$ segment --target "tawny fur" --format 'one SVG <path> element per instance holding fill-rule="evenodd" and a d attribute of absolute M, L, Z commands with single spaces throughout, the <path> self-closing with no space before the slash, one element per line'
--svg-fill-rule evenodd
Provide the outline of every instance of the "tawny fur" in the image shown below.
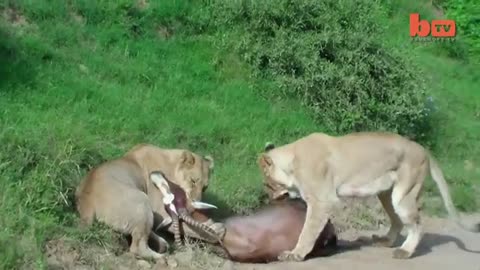
<path fill-rule="evenodd" d="M 171 218 L 166 212 L 162 200 L 162 193 L 154 187 L 149 178 L 151 171 L 160 170 L 170 177 L 173 181 L 184 189 L 189 200 L 201 200 L 202 192 L 207 187 L 210 174 L 213 167 L 213 160 L 199 155 L 187 150 L 177 149 L 164 149 L 151 145 L 142 144 L 136 146 L 123 156 L 114 160 L 108 161 L 90 171 L 80 183 L 76 191 L 76 206 L 83 225 L 89 225 L 96 219 L 107 224 L 115 230 L 132 236 L 130 251 L 139 257 L 160 259 L 163 255 L 150 249 L 147 244 L 149 237 L 158 242 L 162 252 L 166 250 L 168 244 L 151 230 L 160 226 L 170 226 Z"/>
<path fill-rule="evenodd" d="M 437 163 L 430 153 L 419 144 L 397 134 L 374 132 L 361 132 L 336 137 L 321 133 L 314 133 L 288 144 L 278 147 L 268 146 L 259 159 L 259 165 L 264 176 L 265 188 L 272 199 L 287 194 L 291 197 L 301 197 L 308 205 L 305 224 L 295 247 L 282 253 L 279 257 L 280 260 L 302 261 L 312 249 L 318 236 L 326 224 L 335 206 L 345 197 L 357 197 L 378 196 L 391 221 L 391 227 L 387 234 L 381 237 L 373 235 L 373 239 L 378 245 L 392 246 L 404 226 L 407 228 L 408 234 L 401 247 L 394 250 L 392 257 L 402 259 L 411 258 L 422 236 L 422 231 L 419 213 L 419 199 L 425 178 L 429 172 L 439 189 L 449 214 L 455 222 L 465 229 L 474 232 L 480 232 L 479 224 L 473 226 L 462 223 L 459 218 L 449 194 L 448 186 Z"/>

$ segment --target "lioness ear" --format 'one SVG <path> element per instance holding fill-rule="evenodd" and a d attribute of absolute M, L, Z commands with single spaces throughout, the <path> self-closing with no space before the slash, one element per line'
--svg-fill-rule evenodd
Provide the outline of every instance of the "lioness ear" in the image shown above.
<path fill-rule="evenodd" d="M 265 152 L 271 151 L 270 150 L 275 148 L 275 146 L 272 142 L 268 142 L 265 144 L 264 151 Z"/>
<path fill-rule="evenodd" d="M 259 164 L 262 169 L 265 169 L 273 165 L 273 160 L 266 154 L 262 154 L 259 159 Z"/>
<path fill-rule="evenodd" d="M 203 158 L 208 162 L 209 166 L 209 169 L 212 170 L 213 170 L 214 166 L 214 162 L 213 158 L 209 155 L 207 155 Z"/>
<path fill-rule="evenodd" d="M 180 160 L 180 162 L 181 166 L 189 168 L 193 167 L 193 166 L 195 163 L 195 158 L 192 152 L 184 150 L 182 154 Z"/>
<path fill-rule="evenodd" d="M 169 188 L 167 181 L 162 172 L 158 171 L 152 171 L 150 174 L 150 178 L 153 183 L 156 187 L 160 189 L 163 188 Z"/>

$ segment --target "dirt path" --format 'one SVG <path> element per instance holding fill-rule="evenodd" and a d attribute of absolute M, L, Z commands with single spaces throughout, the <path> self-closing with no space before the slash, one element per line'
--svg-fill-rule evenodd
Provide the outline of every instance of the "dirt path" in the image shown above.
<path fill-rule="evenodd" d="M 234 263 L 220 258 L 201 249 L 188 249 L 182 252 L 177 252 L 174 257 L 178 264 L 176 267 L 172 265 L 168 266 L 136 259 L 124 249 L 116 254 L 99 246 L 82 246 L 74 240 L 64 239 L 51 240 L 46 246 L 48 269 L 73 269 L 77 270 L 104 269 L 126 270 L 130 269 L 141 270 L 189 270 L 193 269 L 204 270 L 281 270 L 285 269 L 302 270 L 421 270 L 480 270 L 480 233 L 472 233 L 464 231 L 448 220 L 444 219 L 423 217 L 425 235 L 412 259 L 406 260 L 397 260 L 392 258 L 392 248 L 374 247 L 367 242 L 361 243 L 353 241 L 359 237 L 371 236 L 372 233 L 383 233 L 389 228 L 384 228 L 378 232 L 350 230 L 339 234 L 340 251 L 328 257 L 312 259 L 302 262 L 259 264 L 246 264 Z M 468 222 L 480 221 L 480 213 L 465 218 Z M 403 236 L 396 244 L 400 245 L 404 238 Z M 33 267 L 27 269 L 37 269 Z"/>
<path fill-rule="evenodd" d="M 436 218 L 424 218 L 424 228 L 425 234 L 413 258 L 409 260 L 398 260 L 391 258 L 392 249 L 372 246 L 367 243 L 362 244 L 360 247 L 358 243 L 350 242 L 360 236 L 370 236 L 373 232 L 346 232 L 339 235 L 340 243 L 343 247 L 340 252 L 329 257 L 312 259 L 304 262 L 294 263 L 271 263 L 266 265 L 238 264 L 230 265 L 225 269 L 246 270 L 276 270 L 283 269 L 306 270 L 344 270 L 361 270 L 365 269 L 372 270 L 424 270 L 428 269 L 441 270 L 480 270 L 480 234 L 466 232 L 460 229 L 448 220 Z M 480 214 L 464 218 L 469 221 L 480 220 Z M 400 240 L 404 240 L 403 236 Z"/>

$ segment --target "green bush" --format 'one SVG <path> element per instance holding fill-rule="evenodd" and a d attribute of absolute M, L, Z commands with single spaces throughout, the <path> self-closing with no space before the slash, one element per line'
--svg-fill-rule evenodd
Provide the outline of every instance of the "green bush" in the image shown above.
<path fill-rule="evenodd" d="M 364 130 L 386 130 L 398 132 L 421 140 L 429 133 L 428 112 L 425 106 L 426 94 L 425 84 L 419 71 L 405 53 L 391 48 L 386 49 L 382 44 L 382 37 L 385 14 L 377 1 L 334 0 L 318 1 L 308 0 L 244 1 L 205 1 L 207 7 L 201 11 L 199 30 L 217 28 L 235 28 L 238 36 L 235 40 L 235 47 L 244 59 L 253 66 L 257 75 L 272 78 L 279 84 L 279 90 L 273 92 L 271 97 L 290 97 L 298 98 L 311 109 L 316 120 L 331 132 L 341 133 Z"/>
<path fill-rule="evenodd" d="M 455 20 L 457 31 L 457 37 L 466 45 L 468 53 L 468 59 L 470 62 L 477 63 L 480 61 L 480 4 L 475 0 L 447 0 L 442 3 L 442 7 L 446 8 L 446 17 Z"/>

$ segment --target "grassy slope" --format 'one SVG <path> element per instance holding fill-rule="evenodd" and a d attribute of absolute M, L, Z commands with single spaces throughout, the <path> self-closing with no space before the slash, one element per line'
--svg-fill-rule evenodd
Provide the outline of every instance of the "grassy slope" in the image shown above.
<path fill-rule="evenodd" d="M 474 63 L 469 64 L 448 57 L 448 51 L 434 42 L 411 42 L 408 38 L 408 14 L 412 12 L 420 12 L 421 18 L 429 20 L 439 18 L 438 12 L 434 12 L 430 6 L 421 1 L 413 1 L 399 2 L 391 1 L 392 14 L 388 21 L 390 33 L 384 40 L 392 46 L 401 46 L 406 48 L 416 60 L 417 64 L 422 68 L 430 85 L 430 93 L 436 106 L 434 147 L 432 150 L 437 157 L 444 171 L 446 179 L 450 186 L 455 205 L 460 209 L 466 211 L 477 211 L 480 203 L 478 196 L 480 185 L 480 94 L 478 87 L 480 80 L 480 67 Z M 435 196 L 435 200 L 431 200 L 424 206 L 431 211 L 445 213 L 438 191 L 433 181 L 427 181 L 427 193 L 431 196 Z M 461 33 L 451 46 L 461 46 Z"/>
<path fill-rule="evenodd" d="M 16 58 L 10 57 L 2 77 L 2 86 L 0 94 L 0 163 L 2 192 L 1 196 L 0 225 L 7 228 L 2 234 L 0 245 L 9 251 L 10 257 L 0 258 L 0 263 L 14 263 L 14 251 L 7 241 L 14 239 L 13 233 L 24 232 L 26 246 L 40 244 L 59 223 L 72 224 L 72 193 L 74 187 L 89 165 L 120 155 L 137 143 L 146 142 L 165 147 L 186 147 L 198 152 L 212 154 L 216 162 L 216 170 L 209 193 L 221 205 L 235 210 L 256 205 L 261 184 L 256 164 L 256 156 L 267 140 L 287 141 L 316 128 L 299 105 L 282 102 L 272 104 L 256 95 L 246 69 L 228 54 L 222 54 L 213 48 L 208 37 L 196 37 L 175 36 L 166 41 L 153 34 L 139 39 L 125 38 L 129 33 L 118 24 L 109 29 L 104 25 L 85 25 L 77 23 L 72 16 L 62 17 L 59 10 L 48 10 L 49 16 L 41 16 L 47 7 L 39 5 L 24 8 L 34 19 L 27 18 L 30 25 L 14 28 L 7 24 L 6 29 L 20 34 L 9 36 L 4 46 L 15 50 Z M 226 60 L 224 65 L 214 65 L 216 59 Z M 4 47 L 3 55 L 9 55 Z"/>
<path fill-rule="evenodd" d="M 63 16 L 64 6 L 59 4 L 44 5 L 29 1 L 20 1 L 20 10 L 26 17 L 28 24 L 12 27 L 10 21 L 1 26 L 12 34 L 7 37 L 2 33 L 1 46 L 2 61 L 0 91 L 0 226 L 5 229 L 0 233 L 0 249 L 5 250 L 0 258 L 0 266 L 7 267 L 19 263 L 16 259 L 21 258 L 16 249 L 31 251 L 24 260 L 42 265 L 40 246 L 46 237 L 64 232 L 76 222 L 72 204 L 72 189 L 89 166 L 121 154 L 136 143 L 147 142 L 167 147 L 187 147 L 199 152 L 212 154 L 216 160 L 216 170 L 208 196 L 219 204 L 237 211 L 257 205 L 261 189 L 260 176 L 255 164 L 256 155 L 266 141 L 285 142 L 321 128 L 313 123 L 304 109 L 294 102 L 266 101 L 258 95 L 260 88 L 270 83 L 251 80 L 249 70 L 232 55 L 213 46 L 212 37 L 204 36 L 191 37 L 178 34 L 166 41 L 153 33 L 135 39 L 124 27 L 126 23 L 117 16 L 106 22 L 86 25 L 71 15 Z M 432 93 L 440 106 L 437 154 L 451 184 L 456 204 L 463 209 L 476 210 L 478 203 L 472 183 L 478 188 L 480 142 L 480 95 L 477 90 L 474 69 L 453 60 L 435 56 L 428 50 L 416 48 L 414 52 L 419 62 L 433 78 Z M 391 39 L 392 46 L 411 46 L 406 37 Z M 394 19 L 391 27 L 399 32 L 408 25 Z M 184 7 L 180 6 L 170 5 L 165 13 L 176 12 Z M 473 169 L 465 173 L 464 166 L 467 159 L 473 164 Z M 20 239 L 15 238 L 16 233 L 23 235 Z M 13 238 L 18 245 L 11 245 Z M 12 49 L 17 56 L 11 56 Z M 438 208 L 438 203 L 430 207 Z"/>

